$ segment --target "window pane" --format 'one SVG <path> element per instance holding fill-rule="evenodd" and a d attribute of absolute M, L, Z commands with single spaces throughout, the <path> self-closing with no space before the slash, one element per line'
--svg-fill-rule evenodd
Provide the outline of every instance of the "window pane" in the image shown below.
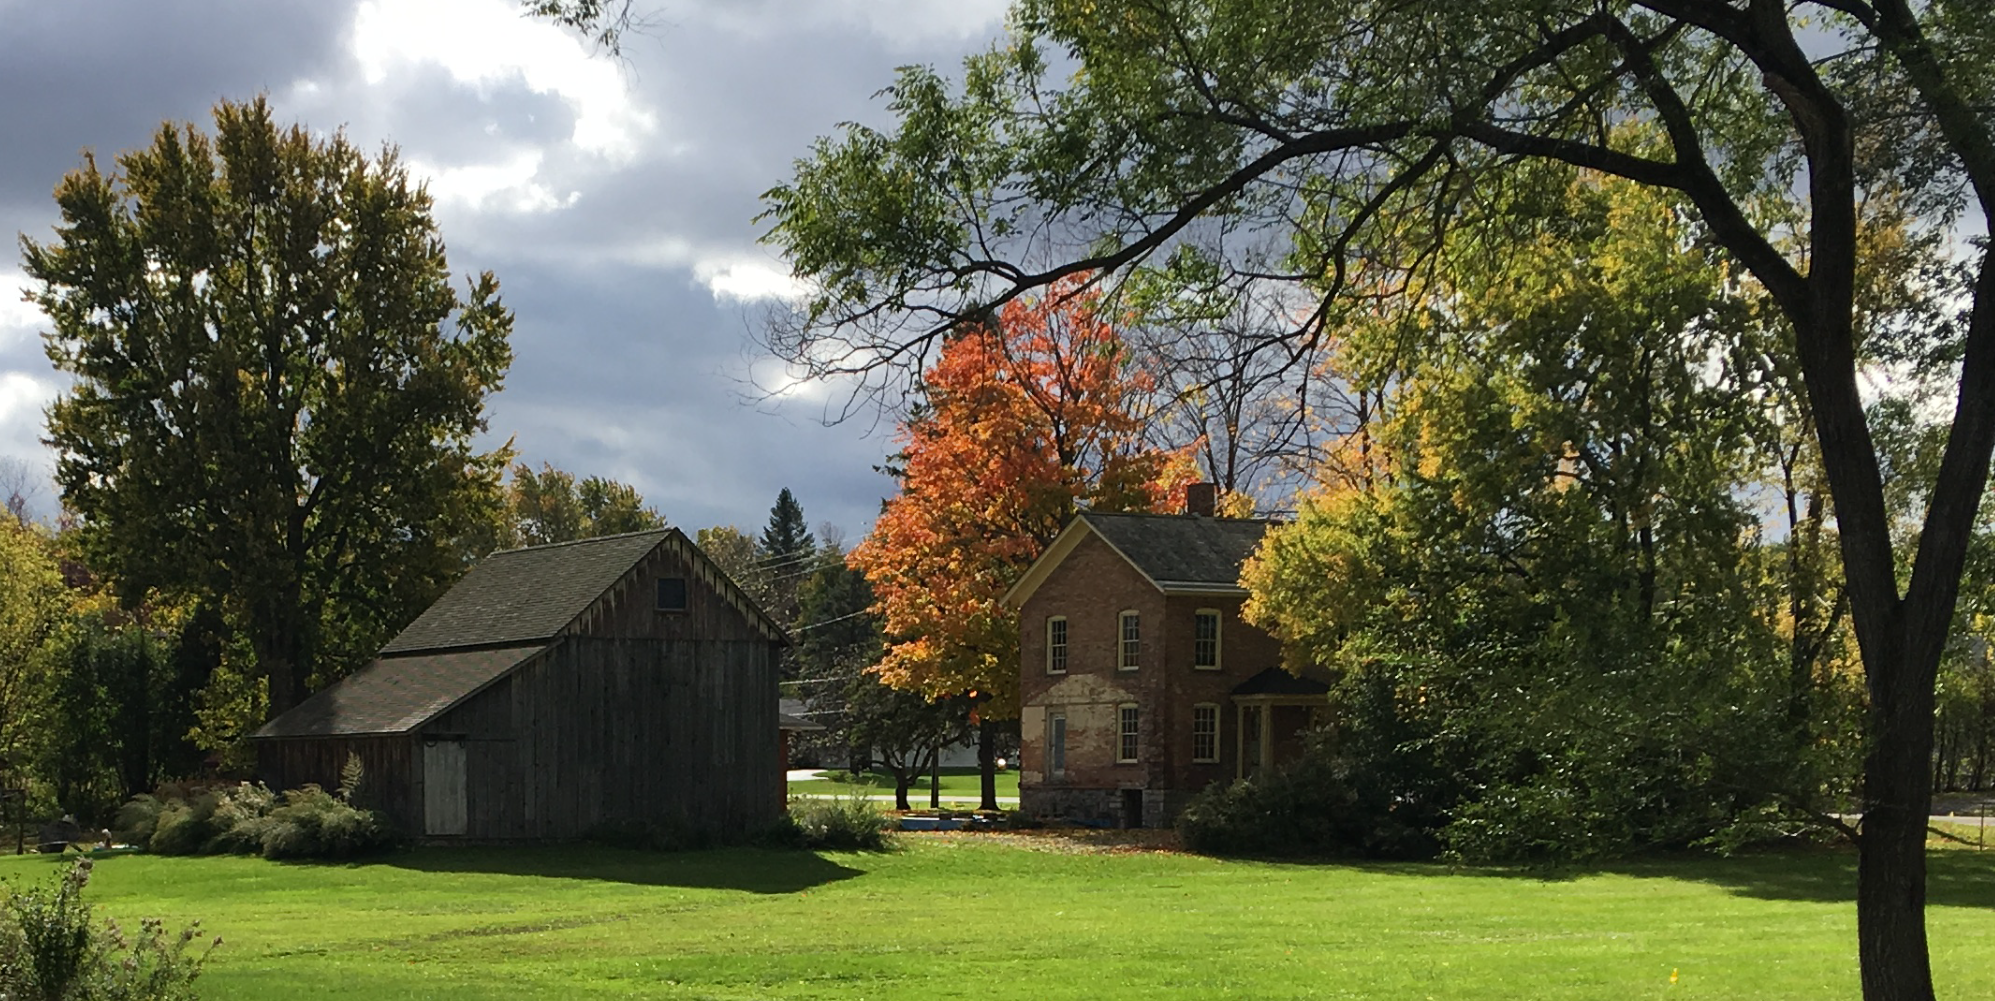
<path fill-rule="evenodd" d="M 657 609 L 663 611 L 683 611 L 687 609 L 688 602 L 687 581 L 682 577 L 662 577 L 657 579 Z"/>
<path fill-rule="evenodd" d="M 1218 707 L 1211 705 L 1194 706 L 1193 729 L 1193 759 L 1199 761 L 1217 761 L 1218 733 Z"/>
<path fill-rule="evenodd" d="M 1220 620 L 1217 612 L 1201 611 L 1195 615 L 1194 666 L 1206 668 L 1217 667 L 1219 663 L 1219 636 Z"/>
<path fill-rule="evenodd" d="M 1048 672 L 1053 673 L 1064 673 L 1068 666 L 1067 620 L 1063 618 L 1056 618 L 1048 620 Z"/>
<path fill-rule="evenodd" d="M 1124 613 L 1121 618 L 1121 635 L 1119 667 L 1124 668 L 1134 668 L 1139 665 L 1140 645 L 1140 616 L 1135 613 Z"/>
<path fill-rule="evenodd" d="M 1138 709 L 1132 705 L 1119 708 L 1120 738 L 1118 760 L 1125 761 L 1135 761 L 1138 755 Z"/>

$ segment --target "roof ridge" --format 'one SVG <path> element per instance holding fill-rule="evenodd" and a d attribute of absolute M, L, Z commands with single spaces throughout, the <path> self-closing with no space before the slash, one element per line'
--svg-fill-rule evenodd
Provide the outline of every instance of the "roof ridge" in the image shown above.
<path fill-rule="evenodd" d="M 1081 517 L 1138 518 L 1165 518 L 1188 521 L 1196 519 L 1201 521 L 1252 524 L 1274 524 L 1274 519 L 1224 517 L 1213 515 L 1187 515 L 1182 513 L 1160 512 L 1132 512 L 1124 511 L 1108 512 L 1083 510 L 1076 513 Z"/>
<path fill-rule="evenodd" d="M 541 551 L 565 547 L 627 539 L 650 535 L 669 534 L 680 530 L 670 525 L 660 528 L 606 535 L 492 551 L 487 557 L 526 552 Z"/>

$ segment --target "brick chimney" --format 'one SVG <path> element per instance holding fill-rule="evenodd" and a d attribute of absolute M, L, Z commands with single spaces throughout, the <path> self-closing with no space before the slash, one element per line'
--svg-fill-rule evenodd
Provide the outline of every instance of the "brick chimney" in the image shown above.
<path fill-rule="evenodd" d="M 1218 490 L 1215 482 L 1199 482 L 1186 485 L 1185 491 L 1185 515 L 1210 517 L 1214 516 Z"/>

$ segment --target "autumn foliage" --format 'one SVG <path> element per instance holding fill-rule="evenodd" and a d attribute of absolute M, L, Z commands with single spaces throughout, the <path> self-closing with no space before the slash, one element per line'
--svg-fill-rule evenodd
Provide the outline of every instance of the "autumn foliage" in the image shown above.
<path fill-rule="evenodd" d="M 990 713 L 1005 718 L 1017 713 L 1017 621 L 999 599 L 1077 510 L 1143 511 L 1160 509 L 1197 476 L 1189 452 L 1148 448 L 1142 437 L 1152 385 L 1131 366 L 1127 347 L 1105 316 L 1095 295 L 1072 282 L 1053 288 L 1042 300 L 1013 302 L 994 324 L 955 334 L 926 375 L 927 402 L 901 427 L 901 494 L 888 501 L 871 534 L 851 555 L 875 591 L 889 643 L 877 671 L 888 684 L 937 697 L 975 692 Z"/>

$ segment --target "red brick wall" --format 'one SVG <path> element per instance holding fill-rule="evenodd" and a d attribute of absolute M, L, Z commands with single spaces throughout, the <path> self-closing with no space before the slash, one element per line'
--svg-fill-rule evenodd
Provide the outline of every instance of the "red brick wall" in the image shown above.
<path fill-rule="evenodd" d="M 1060 790 L 1141 788 L 1192 793 L 1217 780 L 1233 778 L 1236 767 L 1235 717 L 1228 693 L 1243 680 L 1279 662 L 1279 643 L 1239 618 L 1243 597 L 1228 595 L 1165 595 L 1097 537 L 1086 535 L 1021 608 L 1021 788 L 1029 810 L 1036 790 L 1047 795 Z M 1193 668 L 1195 615 L 1202 608 L 1222 612 L 1220 669 L 1201 670 Z M 1219 706 L 1219 762 L 1193 763 L 1192 708 L 1202 702 Z M 1142 660 L 1137 671 L 1117 670 L 1120 612 L 1135 609 L 1142 617 Z M 1140 750 L 1137 764 L 1117 764 L 1118 704 L 1134 701 L 1140 709 Z M 1061 780 L 1046 776 L 1046 719 L 1055 707 L 1067 716 L 1066 773 Z M 1068 618 L 1068 673 L 1047 674 L 1046 620 L 1058 614 Z"/>

